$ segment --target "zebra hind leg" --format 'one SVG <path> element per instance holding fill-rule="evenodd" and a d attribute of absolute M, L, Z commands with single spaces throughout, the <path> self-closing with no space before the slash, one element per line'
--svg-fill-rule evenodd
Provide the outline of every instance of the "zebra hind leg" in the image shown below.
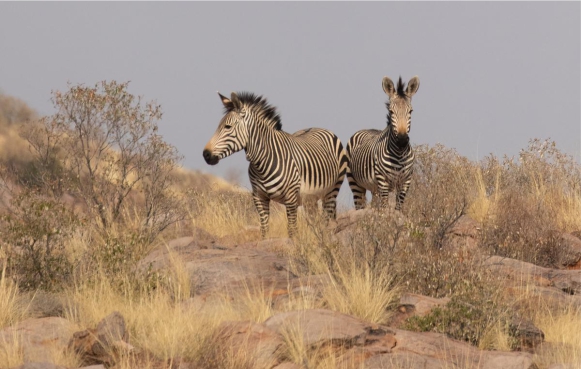
<path fill-rule="evenodd" d="M 257 195 L 253 195 L 253 198 L 255 206 L 259 215 L 260 221 L 260 225 L 261 235 L 262 239 L 265 239 L 269 229 L 269 211 L 270 199 L 262 197 Z"/>
<path fill-rule="evenodd" d="M 353 195 L 355 209 L 358 210 L 365 208 L 366 204 L 366 189 L 358 185 L 351 174 L 348 170 L 347 175 L 348 183 Z"/>

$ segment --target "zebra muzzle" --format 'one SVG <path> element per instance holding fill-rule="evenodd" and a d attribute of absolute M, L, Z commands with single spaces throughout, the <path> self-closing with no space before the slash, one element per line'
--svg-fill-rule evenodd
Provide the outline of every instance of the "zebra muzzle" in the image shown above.
<path fill-rule="evenodd" d="M 219 160 L 218 156 L 213 155 L 211 151 L 206 149 L 203 152 L 203 156 L 207 164 L 212 165 L 216 165 L 219 161 Z"/>
<path fill-rule="evenodd" d="M 408 134 L 397 134 L 396 137 L 396 141 L 399 147 L 404 146 L 408 144 L 409 142 L 409 138 Z"/>

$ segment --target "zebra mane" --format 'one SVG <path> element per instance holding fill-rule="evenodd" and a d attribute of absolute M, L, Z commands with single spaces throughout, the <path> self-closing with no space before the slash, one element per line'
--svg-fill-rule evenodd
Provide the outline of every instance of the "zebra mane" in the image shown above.
<path fill-rule="evenodd" d="M 400 76 L 398 81 L 396 91 L 397 89 L 397 95 L 400 97 L 407 97 L 407 95 L 405 93 L 404 87 L 405 87 L 403 82 L 401 76 Z"/>
<path fill-rule="evenodd" d="M 267 99 L 263 97 L 250 92 L 243 91 L 241 92 L 237 92 L 237 95 L 241 103 L 258 109 L 260 117 L 261 117 L 269 122 L 275 130 L 282 130 L 282 125 L 280 116 L 276 110 L 276 108 L 268 103 Z M 234 110 L 234 107 L 224 109 L 226 113 Z"/>

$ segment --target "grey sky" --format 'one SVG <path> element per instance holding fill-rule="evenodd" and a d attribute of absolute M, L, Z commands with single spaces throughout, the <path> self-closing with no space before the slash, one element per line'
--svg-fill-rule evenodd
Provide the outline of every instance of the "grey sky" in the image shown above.
<path fill-rule="evenodd" d="M 0 3 L 0 91 L 22 98 L 41 113 L 51 114 L 50 89 L 66 89 L 66 82 L 93 84 L 102 79 L 131 80 L 130 91 L 161 103 L 165 113 L 159 129 L 168 142 L 174 144 L 185 157 L 183 165 L 222 176 L 232 167 L 245 173 L 247 165 L 243 153 L 236 154 L 214 167 L 206 166 L 201 152 L 222 116 L 222 107 L 216 93 L 246 90 L 265 95 L 281 112 L 283 129 L 290 132 L 313 126 L 332 129 L 344 143 L 359 129 L 385 127 L 385 96 L 380 85 L 383 75 L 406 80 L 418 74 L 421 88 L 414 97 L 411 138 L 413 144 L 439 142 L 472 159 L 491 153 L 515 155 L 531 138 L 553 138 L 561 149 L 579 158 L 581 147 L 580 87 L 581 43 L 581 2 L 376 2 L 210 3 L 188 2 L 160 3 L 111 2 Z"/>

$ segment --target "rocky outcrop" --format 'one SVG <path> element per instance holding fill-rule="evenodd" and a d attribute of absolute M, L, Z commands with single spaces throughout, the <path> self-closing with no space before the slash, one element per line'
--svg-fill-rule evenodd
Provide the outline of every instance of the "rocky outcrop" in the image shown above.
<path fill-rule="evenodd" d="M 492 256 L 485 260 L 484 265 L 494 272 L 504 276 L 510 281 L 520 283 L 524 282 L 543 287 L 552 287 L 568 294 L 573 295 L 581 295 L 581 270 L 564 270 L 545 268 L 529 263 L 513 259 L 496 256 Z"/>
<path fill-rule="evenodd" d="M 74 333 L 72 338 L 67 346 L 77 354 L 84 365 L 88 365 L 103 364 L 109 367 L 115 364 L 115 356 L 119 353 L 132 351 L 133 347 L 127 343 L 128 339 L 128 333 L 123 316 L 119 312 L 114 312 L 109 315 L 100 321 L 95 329 L 89 329 Z"/>
<path fill-rule="evenodd" d="M 450 339 L 441 334 L 431 333 L 420 333 L 401 330 L 394 330 L 395 336 L 397 342 L 391 353 L 372 356 L 365 361 L 365 368 L 369 369 L 400 368 L 458 369 L 478 368 L 497 369 L 532 369 L 537 367 L 533 364 L 532 354 L 519 352 L 482 351 L 466 343 Z"/>
<path fill-rule="evenodd" d="M 172 258 L 178 259 L 185 267 L 190 276 L 195 293 L 201 295 L 217 291 L 221 293 L 231 292 L 258 287 L 266 289 L 286 288 L 290 280 L 297 277 L 288 270 L 288 260 L 274 252 L 261 250 L 260 246 L 252 248 L 246 247 L 227 248 L 206 240 L 201 241 L 190 238 L 183 238 L 172 242 L 166 246 L 155 248 L 140 264 L 141 268 L 147 268 L 151 267 L 154 271 L 169 267 L 172 262 Z M 274 247 L 271 240 L 266 240 L 270 247 Z M 282 238 L 281 243 L 288 242 Z"/>
<path fill-rule="evenodd" d="M 17 345 L 22 348 L 24 363 L 30 363 L 53 362 L 54 357 L 60 355 L 67 347 L 69 340 L 73 333 L 78 327 L 73 323 L 63 318 L 57 317 L 43 317 L 45 318 L 28 319 L 0 331 L 0 346 L 10 346 Z"/>
<path fill-rule="evenodd" d="M 279 364 L 281 351 L 284 343 L 280 335 L 273 330 L 262 324 L 247 321 L 245 322 L 225 322 L 220 325 L 217 330 L 216 344 L 220 345 L 230 352 L 233 356 L 242 355 L 253 358 L 254 364 L 257 368 L 271 368 Z"/>

